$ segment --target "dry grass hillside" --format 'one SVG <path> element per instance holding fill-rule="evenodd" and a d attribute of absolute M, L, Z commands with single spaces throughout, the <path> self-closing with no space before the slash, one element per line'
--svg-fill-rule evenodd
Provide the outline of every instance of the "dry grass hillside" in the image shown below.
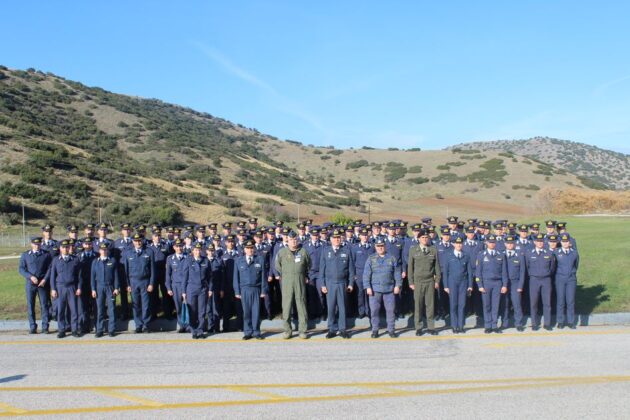
<path fill-rule="evenodd" d="M 323 221 L 338 212 L 365 219 L 398 217 L 413 221 L 423 214 L 440 218 L 452 213 L 474 217 L 525 216 L 537 211 L 536 196 L 543 188 L 589 191 L 597 185 L 565 168 L 501 150 L 478 151 L 457 149 L 440 151 L 352 149 L 346 150 L 308 146 L 276 138 L 208 114 L 150 99 L 145 99 L 116 94 L 35 70 L 12 70 L 0 65 L 0 225 L 17 224 L 21 219 L 20 203 L 25 202 L 28 220 L 52 220 L 59 224 L 97 219 L 100 210 L 103 220 L 113 223 L 125 221 L 174 223 L 215 221 L 257 215 L 265 222 L 276 219 L 294 220 L 298 213 Z"/>

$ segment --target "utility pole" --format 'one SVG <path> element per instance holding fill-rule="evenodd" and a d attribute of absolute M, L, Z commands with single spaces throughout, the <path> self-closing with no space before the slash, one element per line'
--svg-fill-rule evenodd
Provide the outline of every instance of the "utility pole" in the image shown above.
<path fill-rule="evenodd" d="M 26 238 L 25 219 L 25 209 L 24 202 L 22 199 L 22 213 L 23 219 L 22 217 L 23 236 L 23 247 L 26 247 Z"/>

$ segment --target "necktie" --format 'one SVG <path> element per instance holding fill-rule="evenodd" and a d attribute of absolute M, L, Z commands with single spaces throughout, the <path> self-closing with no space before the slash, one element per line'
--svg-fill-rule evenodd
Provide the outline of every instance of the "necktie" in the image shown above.
<path fill-rule="evenodd" d="M 426 256 L 427 252 L 427 248 L 426 247 L 422 247 L 422 251 Z"/>
<path fill-rule="evenodd" d="M 250 265 L 251 265 L 252 259 L 251 261 L 251 257 L 247 257 L 247 264 Z"/>

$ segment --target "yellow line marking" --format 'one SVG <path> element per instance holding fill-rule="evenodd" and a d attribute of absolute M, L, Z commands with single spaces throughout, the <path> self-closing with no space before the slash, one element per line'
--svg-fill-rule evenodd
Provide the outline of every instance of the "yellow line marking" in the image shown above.
<path fill-rule="evenodd" d="M 509 347 L 548 347 L 559 346 L 563 344 L 559 342 L 526 342 L 524 343 L 492 343 L 483 345 L 486 347 L 495 348 L 501 349 Z"/>
<path fill-rule="evenodd" d="M 392 386 L 437 385 L 495 384 L 506 383 L 539 382 L 580 381 L 588 380 L 611 381 L 630 381 L 630 375 L 606 375 L 602 376 L 589 376 L 535 377 L 483 379 L 455 380 L 409 381 L 365 382 L 308 383 L 275 383 L 255 384 L 200 384 L 178 385 L 125 385 L 117 386 L 113 385 L 103 386 L 56 386 L 34 387 L 0 387 L 0 392 L 35 392 L 68 391 L 127 390 L 158 390 L 181 389 L 223 389 L 231 387 L 258 388 L 302 388 L 331 387 Z"/>
<path fill-rule="evenodd" d="M 407 391 L 399 393 L 383 392 L 360 394 L 325 396 L 301 397 L 286 397 L 274 399 L 270 398 L 259 400 L 213 401 L 186 403 L 163 404 L 159 408 L 145 405 L 129 406 L 117 406 L 37 410 L 32 410 L 20 415 L 43 415 L 127 411 L 161 409 L 202 408 L 286 403 L 368 399 L 408 396 L 419 396 L 441 394 L 449 394 L 517 389 L 540 388 L 559 386 L 569 386 L 613 382 L 621 382 L 630 381 L 630 377 L 626 376 L 616 377 L 611 376 L 607 377 L 587 377 L 579 379 L 573 378 L 557 381 L 544 381 L 540 383 L 527 383 L 500 385 L 478 386 L 456 388 Z M 12 415 L 17 415 L 12 413 L 0 413 L 0 417 Z"/>
<path fill-rule="evenodd" d="M 225 389 L 261 397 L 273 399 L 283 399 L 288 397 L 278 394 L 261 391 L 255 390 L 250 387 L 238 386 L 229 386 L 224 388 Z"/>
<path fill-rule="evenodd" d="M 99 394 L 108 396 L 140 404 L 145 406 L 152 407 L 161 407 L 163 404 L 159 402 L 139 397 L 134 396 L 117 391 L 113 389 L 107 389 L 100 388 L 96 389 L 93 389 L 94 392 Z"/>
<path fill-rule="evenodd" d="M 241 338 L 227 338 L 223 339 L 211 337 L 203 340 L 171 339 L 119 339 L 112 339 L 100 340 L 83 338 L 59 340 L 53 338 L 49 340 L 6 340 L 0 341 L 0 345 L 121 345 L 144 344 L 175 344 L 196 345 L 226 343 L 243 343 Z M 447 332 L 442 335 L 417 337 L 413 335 L 406 336 L 404 335 L 397 338 L 381 337 L 377 342 L 390 341 L 428 341 L 441 340 L 484 339 L 488 340 L 512 338 L 525 338 L 529 337 L 542 338 L 565 336 L 582 336 L 601 335 L 630 334 L 630 329 L 626 330 L 583 331 L 512 333 L 504 333 L 500 335 L 491 335 L 470 333 L 465 335 L 453 335 Z M 318 343 L 325 342 L 344 343 L 348 344 L 365 341 L 374 342 L 369 336 L 361 337 L 354 337 L 350 340 L 328 340 L 323 337 L 312 337 L 308 340 L 285 340 L 281 338 L 269 338 L 256 344 L 275 343 L 281 342 L 289 344 L 314 342 Z"/>
<path fill-rule="evenodd" d="M 26 410 L 22 409 L 0 402 L 0 409 L 7 413 L 16 414 L 23 414 L 29 412 Z M 4 414 L 5 413 L 0 413 L 0 414 Z"/>
<path fill-rule="evenodd" d="M 376 385 L 367 385 L 363 384 L 365 385 L 359 385 L 359 387 L 368 389 L 379 390 L 385 392 L 389 392 L 395 394 L 403 394 L 407 393 L 407 391 L 395 388 L 391 386 L 374 384 Z"/>

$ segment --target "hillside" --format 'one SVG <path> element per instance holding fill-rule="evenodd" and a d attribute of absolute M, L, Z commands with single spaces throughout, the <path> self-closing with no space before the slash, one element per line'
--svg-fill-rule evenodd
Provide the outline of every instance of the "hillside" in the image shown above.
<path fill-rule="evenodd" d="M 536 137 L 525 140 L 503 140 L 465 143 L 452 146 L 447 150 L 478 150 L 483 152 L 494 151 L 501 151 L 517 153 L 523 156 L 527 156 L 568 171 L 584 178 L 584 183 L 592 187 L 602 189 L 615 189 L 624 190 L 630 188 L 630 155 L 616 152 L 581 143 L 571 141 L 545 137 Z"/>
<path fill-rule="evenodd" d="M 489 217 L 528 215 L 535 211 L 537 191 L 545 187 L 561 188 L 571 186 L 586 189 L 593 184 L 566 169 L 503 151 L 474 151 L 457 149 L 442 151 L 352 149 L 346 150 L 308 146 L 276 138 L 208 114 L 154 100 L 116 94 L 34 70 L 22 71 L 0 68 L 0 225 L 21 221 L 20 201 L 25 203 L 29 220 L 50 219 L 60 224 L 98 219 L 99 210 L 104 221 L 118 223 L 124 220 L 167 223 L 200 222 L 257 215 L 265 221 L 311 215 L 321 221 L 340 211 L 356 217 L 370 218 L 368 212 L 384 217 L 417 218 L 420 214 L 438 217 L 453 213 Z"/>

